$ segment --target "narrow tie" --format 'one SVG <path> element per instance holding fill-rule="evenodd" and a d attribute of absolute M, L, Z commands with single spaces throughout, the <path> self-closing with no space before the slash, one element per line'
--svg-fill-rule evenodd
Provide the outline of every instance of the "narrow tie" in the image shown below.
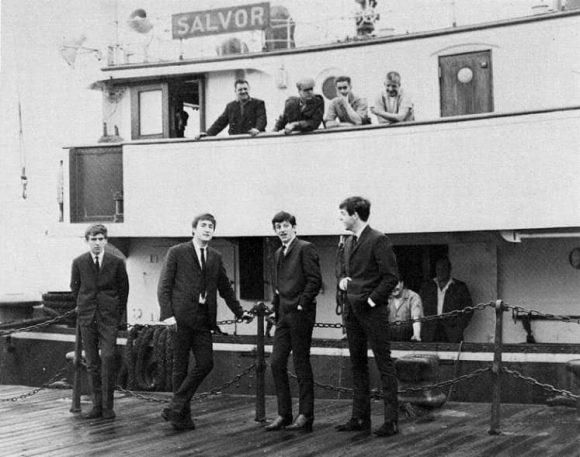
<path fill-rule="evenodd" d="M 201 253 L 201 265 L 202 271 L 204 271 L 205 273 L 206 265 L 205 248 L 202 248 L 200 249 Z"/>
<path fill-rule="evenodd" d="M 358 240 L 356 235 L 353 235 L 353 239 L 352 243 L 353 249 L 357 244 L 357 242 Z"/>
<path fill-rule="evenodd" d="M 95 258 L 95 264 L 97 272 L 101 271 L 100 270 L 100 267 L 99 258 L 97 255 Z"/>

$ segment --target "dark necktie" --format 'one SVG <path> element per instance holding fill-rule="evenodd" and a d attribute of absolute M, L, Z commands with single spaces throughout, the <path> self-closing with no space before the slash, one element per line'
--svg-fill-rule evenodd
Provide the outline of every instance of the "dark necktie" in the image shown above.
<path fill-rule="evenodd" d="M 97 255 L 95 258 L 95 264 L 97 272 L 101 271 L 100 270 L 100 267 L 99 258 Z"/>
<path fill-rule="evenodd" d="M 200 250 L 201 254 L 201 267 L 203 272 L 205 273 L 206 265 L 205 248 L 201 248 Z"/>
<path fill-rule="evenodd" d="M 352 244 L 353 249 L 355 247 L 356 247 L 358 239 L 356 235 L 353 235 Z"/>

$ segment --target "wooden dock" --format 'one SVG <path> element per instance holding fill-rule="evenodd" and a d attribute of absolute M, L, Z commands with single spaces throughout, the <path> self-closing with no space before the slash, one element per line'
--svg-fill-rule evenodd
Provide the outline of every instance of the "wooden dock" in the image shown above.
<path fill-rule="evenodd" d="M 440 457 L 444 456 L 521 457 L 580 457 L 580 418 L 574 408 L 513 404 L 502 405 L 501 436 L 489 436 L 490 404 L 451 402 L 433 413 L 430 419 L 401 419 L 400 434 L 391 438 L 378 438 L 371 434 L 336 432 L 333 426 L 350 418 L 350 400 L 317 400 L 314 432 L 309 434 L 293 432 L 264 432 L 262 424 L 255 422 L 255 397 L 227 393 L 192 403 L 197 428 L 193 431 L 178 432 L 160 418 L 160 412 L 165 404 L 150 402 L 116 392 L 116 417 L 115 421 L 87 420 L 69 412 L 71 390 L 43 390 L 33 396 L 16 401 L 2 401 L 32 391 L 30 387 L 0 385 L 0 457 L 23 457 L 136 456 L 140 457 L 185 456 L 238 457 L 242 456 L 319 457 L 355 456 Z M 373 427 L 381 425 L 382 403 L 373 402 Z M 269 420 L 276 415 L 275 397 L 267 397 L 266 408 Z M 82 406 L 85 411 L 91 408 L 87 398 L 83 397 Z M 170 395 L 163 393 L 150 395 L 167 400 Z"/>

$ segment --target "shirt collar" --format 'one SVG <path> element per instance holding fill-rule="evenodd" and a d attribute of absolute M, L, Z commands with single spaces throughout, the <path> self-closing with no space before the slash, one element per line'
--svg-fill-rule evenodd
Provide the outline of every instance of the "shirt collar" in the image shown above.
<path fill-rule="evenodd" d="M 285 248 L 286 252 L 290 246 L 294 241 L 296 238 L 296 236 L 294 236 L 287 244 L 283 244 L 283 247 Z"/>
<path fill-rule="evenodd" d="M 454 283 L 453 277 L 452 279 L 450 276 L 450 278 L 443 288 L 439 290 L 446 290 L 450 285 Z M 438 289 L 439 289 L 439 281 L 438 283 L 436 276 L 433 280 L 436 284 Z"/>
<path fill-rule="evenodd" d="M 361 227 L 359 231 L 353 233 L 357 240 L 360 240 L 361 235 L 363 231 L 364 231 L 367 226 L 368 228 L 368 223 L 364 223 L 362 227 Z"/>

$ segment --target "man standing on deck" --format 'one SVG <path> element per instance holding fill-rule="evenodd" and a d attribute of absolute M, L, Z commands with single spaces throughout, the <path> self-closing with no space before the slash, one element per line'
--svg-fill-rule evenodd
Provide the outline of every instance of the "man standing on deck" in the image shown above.
<path fill-rule="evenodd" d="M 89 247 L 89 251 L 73 260 L 70 286 L 77 308 L 77 323 L 79 327 L 84 347 L 89 385 L 92 397 L 93 407 L 84 417 L 88 419 L 102 418 L 110 420 L 116 418 L 113 407 L 114 401 L 115 375 L 115 354 L 118 326 L 125 313 L 129 290 L 129 284 L 124 260 L 105 252 L 108 231 L 104 225 L 96 224 L 89 226 L 85 233 L 85 239 Z"/>
<path fill-rule="evenodd" d="M 296 83 L 299 94 L 299 97 L 289 97 L 285 103 L 284 111 L 275 124 L 274 131 L 283 131 L 286 135 L 295 132 L 308 132 L 318 129 L 323 119 L 324 113 L 324 100 L 322 96 L 314 93 L 315 81 L 311 78 L 303 78 Z"/>
<path fill-rule="evenodd" d="M 345 199 L 339 206 L 339 217 L 345 228 L 352 233 L 345 243 L 338 282 L 339 289 L 345 293 L 344 308 L 344 318 L 350 355 L 353 384 L 353 397 L 352 416 L 347 422 L 336 427 L 340 432 L 357 431 L 369 431 L 371 427 L 371 411 L 367 347 L 370 344 L 382 383 L 384 399 L 384 424 L 373 432 L 378 436 L 391 436 L 398 433 L 398 401 L 397 396 L 398 386 L 394 364 L 391 358 L 388 316 L 388 299 L 398 282 L 398 271 L 396 259 L 391 242 L 385 234 L 371 228 L 368 223 L 370 212 L 370 201 L 361 197 L 356 196 Z"/>
<path fill-rule="evenodd" d="M 275 233 L 283 244 L 275 253 L 274 285 L 276 289 L 273 300 L 276 322 L 271 365 L 277 395 L 278 417 L 266 427 L 267 432 L 281 429 L 311 431 L 314 419 L 314 388 L 313 375 L 310 359 L 310 350 L 316 311 L 316 297 L 322 284 L 318 253 L 313 244 L 296 238 L 296 217 L 282 210 L 273 217 L 272 222 Z M 289 354 L 292 352 L 299 388 L 299 414 L 293 424 L 292 401 L 287 368 Z"/>
<path fill-rule="evenodd" d="M 248 81 L 241 79 L 237 79 L 234 84 L 237 99 L 227 104 L 224 111 L 214 122 L 207 131 L 196 136 L 195 139 L 198 140 L 203 136 L 217 136 L 225 127 L 229 125 L 228 135 L 237 135 L 248 134 L 253 137 L 264 131 L 267 124 L 267 118 L 265 105 L 264 101 L 250 96 L 250 87 Z"/>
<path fill-rule="evenodd" d="M 173 375 L 173 396 L 169 406 L 162 411 L 163 419 L 169 421 L 176 430 L 191 430 L 195 428 L 191 415 L 191 399 L 199 386 L 213 368 L 213 354 L 211 330 L 216 327 L 217 307 L 217 291 L 236 316 L 250 323 L 254 316 L 242 309 L 228 278 L 219 252 L 209 246 L 216 226 L 216 221 L 213 215 L 206 213 L 195 217 L 192 223 L 193 237 L 191 241 L 185 242 L 170 248 L 165 259 L 158 286 L 158 299 L 161 310 L 160 319 L 176 331 L 174 346 Z M 190 351 L 195 356 L 195 363 L 194 367 L 189 367 Z"/>
<path fill-rule="evenodd" d="M 370 108 L 371 113 L 376 114 L 379 124 L 389 124 L 414 120 L 414 111 L 413 104 L 407 93 L 401 87 L 401 77 L 399 73 L 392 71 L 387 73 L 385 83 L 385 89 L 379 95 L 375 101 L 375 105 Z"/>

